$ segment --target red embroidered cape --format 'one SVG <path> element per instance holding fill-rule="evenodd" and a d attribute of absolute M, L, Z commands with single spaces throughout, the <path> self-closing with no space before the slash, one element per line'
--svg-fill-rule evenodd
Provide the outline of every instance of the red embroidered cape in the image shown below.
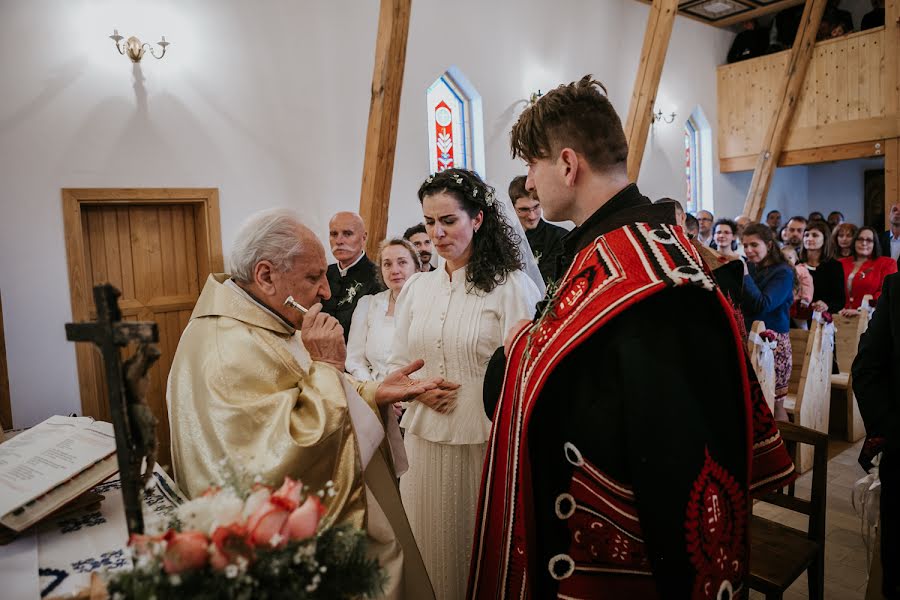
<path fill-rule="evenodd" d="M 484 469 L 468 591 L 469 598 L 533 598 L 530 581 L 535 551 L 531 477 L 528 448 L 530 416 L 549 375 L 561 360 L 615 316 L 639 302 L 669 287 L 691 285 L 713 290 L 730 324 L 735 343 L 744 348 L 730 305 L 718 291 L 698 255 L 679 227 L 640 223 L 620 228 L 601 236 L 577 254 L 541 320 L 517 337 L 507 361 L 503 390 L 495 415 Z M 733 595 L 743 593 L 747 566 L 747 509 L 749 492 L 781 486 L 794 476 L 793 466 L 747 360 L 740 365 L 744 394 L 746 438 L 754 441 L 747 449 L 748 481 L 737 481 L 706 451 L 703 467 L 698 471 L 685 517 L 685 545 L 698 576 L 693 586 L 695 598 L 713 598 L 725 588 Z M 553 557 L 550 568 L 561 597 L 582 598 L 598 585 L 598 577 L 612 574 L 601 582 L 608 597 L 654 597 L 657 593 L 643 539 L 633 493 L 628 486 L 614 480 L 586 460 L 574 446 L 566 445 L 566 459 L 575 469 L 570 488 L 556 499 L 556 516 L 567 523 L 575 542 L 569 552 Z M 596 546 L 580 538 L 596 534 Z M 603 532 L 589 531 L 592 522 Z"/>

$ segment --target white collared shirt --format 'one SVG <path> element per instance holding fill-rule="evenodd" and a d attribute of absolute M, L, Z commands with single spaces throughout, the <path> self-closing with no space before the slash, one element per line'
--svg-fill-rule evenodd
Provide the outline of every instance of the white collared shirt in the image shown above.
<path fill-rule="evenodd" d="M 889 233 L 890 247 L 890 255 L 893 260 L 897 260 L 900 255 L 900 236 L 895 236 L 892 231 Z"/>
<path fill-rule="evenodd" d="M 340 261 L 337 262 L 337 266 L 339 271 L 339 273 L 342 278 L 346 276 L 348 271 L 359 262 L 365 255 L 364 250 L 350 265 L 345 268 L 341 267 Z"/>

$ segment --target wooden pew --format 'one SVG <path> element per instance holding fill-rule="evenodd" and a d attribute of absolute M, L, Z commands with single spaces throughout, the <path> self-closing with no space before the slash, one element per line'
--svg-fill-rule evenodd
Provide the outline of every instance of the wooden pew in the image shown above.
<path fill-rule="evenodd" d="M 835 394 L 845 406 L 846 416 L 846 439 L 854 443 L 865 436 L 865 429 L 852 388 L 852 381 L 850 371 L 858 349 L 860 337 L 867 329 L 870 317 L 869 307 L 872 296 L 867 294 L 863 299 L 859 314 L 849 317 L 834 314 L 835 334 L 835 356 L 840 373 L 831 375 L 831 384 Z"/>
<path fill-rule="evenodd" d="M 764 322 L 760 321 L 754 321 L 748 338 L 748 353 L 755 372 L 770 410 L 774 412 L 775 386 L 774 352 L 767 342 L 760 337 L 766 329 Z"/>
<path fill-rule="evenodd" d="M 784 407 L 794 423 L 828 434 L 833 352 L 833 333 L 816 318 L 818 314 L 814 317 L 811 329 L 807 331 L 794 329 L 790 330 L 792 349 L 792 368 L 788 394 L 784 402 Z M 813 465 L 813 452 L 810 447 L 800 446 L 795 457 L 795 465 L 799 473 L 807 472 Z"/>

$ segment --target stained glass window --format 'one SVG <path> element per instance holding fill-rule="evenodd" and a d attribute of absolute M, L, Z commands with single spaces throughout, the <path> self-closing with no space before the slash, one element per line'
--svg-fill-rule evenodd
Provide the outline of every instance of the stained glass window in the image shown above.
<path fill-rule="evenodd" d="M 712 144 L 711 129 L 701 107 L 697 106 L 685 123 L 684 128 L 684 154 L 686 193 L 686 211 L 693 213 L 700 210 L 713 210 L 712 185 Z"/>
<path fill-rule="evenodd" d="M 451 67 L 434 82 L 427 90 L 429 163 L 430 172 L 434 173 L 450 168 L 462 168 L 474 170 L 484 177 L 484 150 L 481 99 L 479 94 L 457 68 Z"/>

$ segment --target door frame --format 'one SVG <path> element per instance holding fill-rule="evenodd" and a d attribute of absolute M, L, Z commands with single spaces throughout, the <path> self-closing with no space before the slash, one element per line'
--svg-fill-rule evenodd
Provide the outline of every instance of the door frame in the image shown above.
<path fill-rule="evenodd" d="M 194 204 L 200 208 L 196 222 L 196 237 L 199 247 L 206 247 L 207 253 L 198 252 L 198 273 L 224 272 L 224 264 L 222 248 L 218 188 L 62 188 L 62 203 L 69 283 L 73 322 L 89 321 L 93 298 L 89 275 L 90 271 L 86 262 L 82 221 L 82 210 L 83 206 Z M 92 353 L 94 349 L 87 343 L 77 343 L 76 350 L 79 386 L 83 415 L 98 418 L 102 413 L 98 389 L 92 377 L 83 377 L 81 373 L 88 373 L 92 364 Z"/>

